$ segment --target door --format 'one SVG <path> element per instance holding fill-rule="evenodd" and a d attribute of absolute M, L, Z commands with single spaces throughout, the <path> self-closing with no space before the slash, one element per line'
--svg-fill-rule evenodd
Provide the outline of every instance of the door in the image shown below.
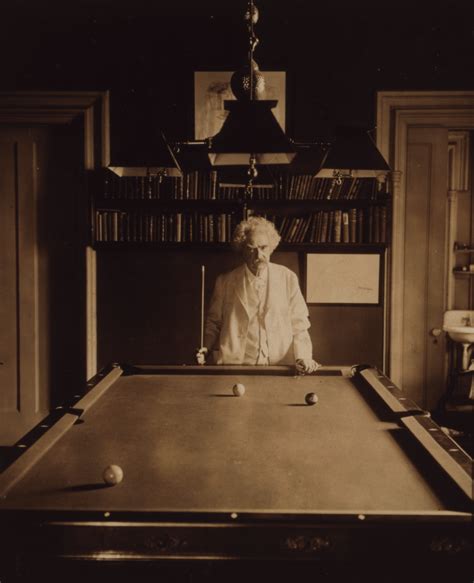
<path fill-rule="evenodd" d="M 41 391 L 38 373 L 39 352 L 37 342 L 39 335 L 38 308 L 36 299 L 38 292 L 38 257 L 36 243 L 36 208 L 38 196 L 36 175 L 36 143 L 46 136 L 45 130 L 10 129 L 0 129 L 0 387 L 1 443 L 6 446 L 46 412 L 47 406 L 45 395 Z"/>
<path fill-rule="evenodd" d="M 445 390 L 445 338 L 441 331 L 445 306 L 447 280 L 446 261 L 446 227 L 448 176 L 448 130 L 444 128 L 430 128 L 410 127 L 407 134 L 406 192 L 404 250 L 405 262 L 403 327 L 402 386 L 417 403 L 430 410 L 434 408 Z"/>
<path fill-rule="evenodd" d="M 0 445 L 10 445 L 44 416 L 50 409 L 85 383 L 85 270 L 84 245 L 86 217 L 86 200 L 83 184 L 83 123 L 75 122 L 67 126 L 27 128 L 0 126 Z"/>
<path fill-rule="evenodd" d="M 377 93 L 377 145 L 392 167 L 393 191 L 392 224 L 392 240 L 388 255 L 389 261 L 389 281 L 387 287 L 389 309 L 386 314 L 386 369 L 391 379 L 425 407 L 433 408 L 445 389 L 446 371 L 443 333 L 438 338 L 429 334 L 441 327 L 444 306 L 448 300 L 448 286 L 444 302 L 439 295 L 449 270 L 443 258 L 453 251 L 447 247 L 445 222 L 453 221 L 452 213 L 454 205 L 448 206 L 447 177 L 446 179 L 448 153 L 447 132 L 453 128 L 465 130 L 474 129 L 474 91 L 383 91 Z M 444 253 L 439 246 L 445 244 Z"/>

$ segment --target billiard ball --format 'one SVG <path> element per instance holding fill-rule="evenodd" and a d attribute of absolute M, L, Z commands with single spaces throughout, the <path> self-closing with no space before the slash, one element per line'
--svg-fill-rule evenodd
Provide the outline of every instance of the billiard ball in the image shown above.
<path fill-rule="evenodd" d="M 316 394 L 312 392 L 307 394 L 306 393 L 305 400 L 308 405 L 313 405 L 317 403 L 318 402 L 318 398 Z"/>
<path fill-rule="evenodd" d="M 120 483 L 123 479 L 123 471 L 121 467 L 113 464 L 106 467 L 103 473 L 103 478 L 105 483 L 109 485 L 115 485 Z"/>
<path fill-rule="evenodd" d="M 238 383 L 233 386 L 233 392 L 235 396 L 243 396 L 245 393 L 245 387 L 243 384 L 239 383 Z"/>

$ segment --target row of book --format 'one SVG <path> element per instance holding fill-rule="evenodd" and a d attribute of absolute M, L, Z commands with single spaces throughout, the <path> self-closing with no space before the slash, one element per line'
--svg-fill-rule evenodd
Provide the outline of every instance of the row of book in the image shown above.
<path fill-rule="evenodd" d="M 375 178 L 349 177 L 341 179 L 333 178 L 316 178 L 310 175 L 299 175 L 281 174 L 263 184 L 254 184 L 250 195 L 245 191 L 246 184 L 233 182 L 228 176 L 221 178 L 216 171 L 205 172 L 195 171 L 176 177 L 143 176 L 139 177 L 119 177 L 111 172 L 106 173 L 103 186 L 103 198 L 108 199 L 147 200 L 220 200 L 239 201 L 248 199 L 258 200 L 376 200 L 387 195 L 385 183 L 378 182 Z"/>
<path fill-rule="evenodd" d="M 100 210 L 95 213 L 95 238 L 97 242 L 189 242 L 222 243 L 230 242 L 235 227 L 240 218 L 236 213 L 174 213 L 148 214 L 111 210 Z M 364 209 L 320 211 L 304 216 L 259 215 L 272 221 L 281 235 L 283 242 L 296 244 L 313 243 L 388 243 L 387 210 L 385 206 L 374 206 Z"/>
<path fill-rule="evenodd" d="M 299 244 L 304 243 L 388 243 L 388 231 L 387 210 L 385 206 L 374 206 L 365 209 L 335 210 L 327 211 L 323 210 L 304 216 L 289 216 L 261 215 L 274 223 L 282 238 L 282 242 Z"/>
<path fill-rule="evenodd" d="M 230 242 L 235 226 L 238 221 L 234 213 L 172 213 L 148 214 L 110 210 L 103 210 L 95 212 L 95 238 L 97 242 L 174 242 L 178 243 L 191 242 L 218 243 Z"/>
<path fill-rule="evenodd" d="M 111 172 L 108 172 L 104 178 L 103 184 L 97 187 L 98 191 L 102 194 L 105 199 L 138 200 L 179 200 L 183 198 L 184 190 L 183 178 L 178 176 L 169 177 L 155 176 L 131 176 L 119 177 Z M 208 188 L 201 191 L 208 193 Z"/>
<path fill-rule="evenodd" d="M 362 199 L 375 200 L 381 196 L 386 196 L 385 183 L 379 182 L 374 178 L 366 177 L 324 178 L 319 178 L 309 175 L 285 175 L 280 189 L 282 193 L 286 194 L 286 199 L 291 200 L 358 200 Z"/>

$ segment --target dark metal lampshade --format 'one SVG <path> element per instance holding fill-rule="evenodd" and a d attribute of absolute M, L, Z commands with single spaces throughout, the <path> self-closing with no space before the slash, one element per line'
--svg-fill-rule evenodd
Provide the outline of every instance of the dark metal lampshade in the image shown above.
<path fill-rule="evenodd" d="M 200 142 L 178 142 L 173 147 L 174 154 L 183 172 L 190 172 L 198 170 L 207 171 L 211 170 L 212 168 L 208 155 L 208 147 L 206 142 L 202 141 Z"/>
<path fill-rule="evenodd" d="M 322 166 L 323 169 L 341 170 L 357 170 L 376 173 L 377 172 L 389 172 L 390 168 L 369 134 L 367 130 L 356 128 L 338 128 L 336 131 L 336 136 L 330 148 L 326 158 Z"/>
<path fill-rule="evenodd" d="M 240 101 L 225 101 L 225 108 L 229 113 L 219 133 L 209 139 L 209 159 L 213 165 L 247 165 L 251 155 L 255 155 L 257 164 L 288 164 L 295 157 L 296 151 L 294 144 L 288 139 L 271 111 L 277 104 L 277 100 L 244 100 Z"/>
<path fill-rule="evenodd" d="M 291 174 L 309 175 L 316 176 L 323 166 L 329 151 L 329 143 L 295 143 L 296 149 L 296 155 L 290 164 L 284 168 Z"/>
<path fill-rule="evenodd" d="M 151 176 L 155 175 L 182 176 L 181 168 L 176 157 L 162 132 L 158 132 L 156 141 L 151 151 L 147 149 L 145 153 L 141 154 L 140 151 L 135 150 L 133 163 L 123 163 L 119 160 L 114 161 L 108 166 L 110 170 L 119 176 Z"/>

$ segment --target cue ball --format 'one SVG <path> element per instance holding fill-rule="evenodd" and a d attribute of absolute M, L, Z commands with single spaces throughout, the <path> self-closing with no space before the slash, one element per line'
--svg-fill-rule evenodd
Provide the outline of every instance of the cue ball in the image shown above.
<path fill-rule="evenodd" d="M 309 405 L 313 405 L 317 403 L 318 402 L 318 398 L 316 394 L 311 392 L 311 393 L 306 394 L 305 399 L 306 403 Z"/>
<path fill-rule="evenodd" d="M 233 386 L 233 392 L 235 396 L 243 396 L 245 393 L 245 387 L 243 384 L 239 383 L 238 383 Z"/>
<path fill-rule="evenodd" d="M 109 485 L 115 485 L 120 483 L 123 479 L 123 471 L 121 467 L 117 465 L 110 465 L 104 469 L 103 476 L 104 482 Z"/>

